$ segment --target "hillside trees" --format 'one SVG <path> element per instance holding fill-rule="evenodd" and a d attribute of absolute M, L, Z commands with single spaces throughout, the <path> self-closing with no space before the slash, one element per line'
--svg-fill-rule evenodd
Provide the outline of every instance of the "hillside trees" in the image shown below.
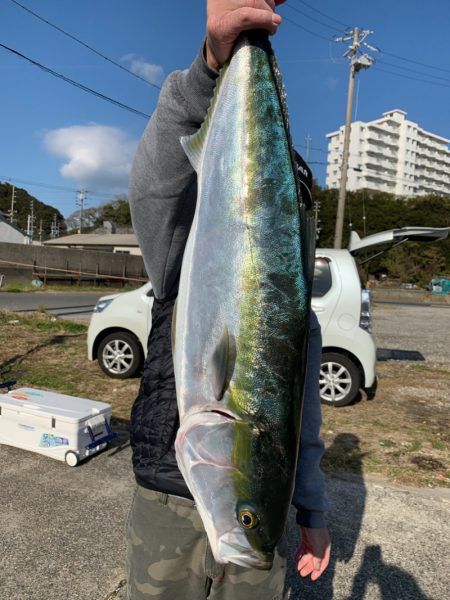
<path fill-rule="evenodd" d="M 26 234 L 28 217 L 30 213 L 30 204 L 33 200 L 34 222 L 34 239 L 38 239 L 40 223 L 42 219 L 42 240 L 50 238 L 52 223 L 56 216 L 56 222 L 59 227 L 60 235 L 64 235 L 66 230 L 66 224 L 63 216 L 58 210 L 51 206 L 42 202 L 29 194 L 25 189 L 15 187 L 15 207 L 14 224 Z M 11 202 L 13 186 L 8 183 L 0 183 L 0 210 L 8 216 L 11 206 Z"/>

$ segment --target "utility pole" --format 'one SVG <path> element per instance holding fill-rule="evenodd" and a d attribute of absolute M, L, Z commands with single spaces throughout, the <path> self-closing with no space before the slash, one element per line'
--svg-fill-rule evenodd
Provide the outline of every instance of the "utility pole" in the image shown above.
<path fill-rule="evenodd" d="M 310 144 L 312 140 L 312 139 L 309 133 L 305 139 L 306 143 L 306 162 L 308 162 L 310 158 Z"/>
<path fill-rule="evenodd" d="M 41 218 L 39 224 L 39 231 L 38 229 L 39 237 L 39 242 L 41 246 L 42 244 L 42 238 L 43 230 L 42 226 L 43 222 Z"/>
<path fill-rule="evenodd" d="M 54 239 L 58 237 L 59 235 L 59 226 L 57 222 L 57 215 L 55 212 L 51 225 L 51 230 L 50 235 L 51 239 Z"/>
<path fill-rule="evenodd" d="M 15 223 L 14 222 L 14 216 L 16 212 L 14 207 L 15 205 L 15 187 L 13 184 L 12 188 L 11 207 L 9 213 L 9 219 L 11 224 Z"/>
<path fill-rule="evenodd" d="M 27 235 L 29 239 L 29 243 L 32 244 L 33 240 L 34 226 L 34 222 L 35 218 L 34 213 L 34 201 L 30 199 L 30 212 L 27 218 Z"/>
<path fill-rule="evenodd" d="M 79 206 L 79 224 L 78 233 L 80 234 L 82 233 L 83 221 L 83 215 L 86 192 L 86 191 L 82 189 L 83 190 L 78 190 L 78 195 L 77 206 Z"/>
<path fill-rule="evenodd" d="M 353 41 L 344 56 L 350 60 L 350 71 L 347 102 L 346 123 L 344 133 L 343 151 L 340 184 L 336 220 L 334 244 L 334 248 L 339 249 L 342 247 L 342 239 L 345 207 L 348 167 L 353 100 L 355 76 L 358 71 L 364 68 L 369 68 L 374 63 L 374 58 L 367 54 L 360 54 L 360 47 L 363 46 L 373 51 L 378 51 L 378 49 L 366 43 L 365 38 L 374 32 L 367 30 L 361 31 L 357 26 L 353 30 L 349 30 L 344 37 L 335 38 L 335 42 L 342 42 Z"/>

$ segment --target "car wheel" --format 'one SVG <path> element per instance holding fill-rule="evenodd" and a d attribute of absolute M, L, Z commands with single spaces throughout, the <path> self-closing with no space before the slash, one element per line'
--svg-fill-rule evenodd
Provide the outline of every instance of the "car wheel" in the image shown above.
<path fill-rule="evenodd" d="M 327 352 L 322 354 L 320 373 L 320 389 L 321 403 L 338 407 L 350 404 L 356 397 L 360 388 L 361 380 L 360 374 L 358 369 L 354 362 L 346 356 L 338 353 Z"/>
<path fill-rule="evenodd" d="M 121 331 L 107 335 L 101 342 L 99 346 L 97 355 L 99 364 L 103 371 L 109 376 L 113 378 L 123 379 L 131 377 L 141 368 L 143 357 L 142 350 L 138 341 L 132 334 Z"/>

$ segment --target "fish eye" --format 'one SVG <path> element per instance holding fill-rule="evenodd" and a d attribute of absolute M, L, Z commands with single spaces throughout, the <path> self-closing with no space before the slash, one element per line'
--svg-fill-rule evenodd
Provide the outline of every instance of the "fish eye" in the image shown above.
<path fill-rule="evenodd" d="M 240 525 L 246 529 L 253 529 L 258 526 L 259 520 L 257 516 L 249 510 L 245 509 L 246 510 L 240 510 L 238 514 L 238 518 Z"/>

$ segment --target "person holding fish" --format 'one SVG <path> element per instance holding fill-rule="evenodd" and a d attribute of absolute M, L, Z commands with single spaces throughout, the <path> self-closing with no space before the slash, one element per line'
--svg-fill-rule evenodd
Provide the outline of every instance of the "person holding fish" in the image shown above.
<path fill-rule="evenodd" d="M 129 198 L 133 222 L 153 289 L 152 326 L 140 389 L 131 414 L 131 442 L 137 487 L 127 524 L 128 600 L 277 599 L 289 597 L 285 584 L 287 545 L 284 531 L 290 501 L 296 508 L 302 541 L 294 556 L 299 575 L 317 580 L 329 563 L 330 540 L 323 516 L 328 507 L 319 463 L 322 455 L 319 379 L 321 347 L 320 326 L 310 309 L 311 241 L 308 212 L 300 195 L 279 72 L 266 36 L 275 34 L 282 20 L 274 11 L 283 0 L 207 0 L 207 38 L 191 68 L 170 74 L 137 151 L 130 180 Z"/>

